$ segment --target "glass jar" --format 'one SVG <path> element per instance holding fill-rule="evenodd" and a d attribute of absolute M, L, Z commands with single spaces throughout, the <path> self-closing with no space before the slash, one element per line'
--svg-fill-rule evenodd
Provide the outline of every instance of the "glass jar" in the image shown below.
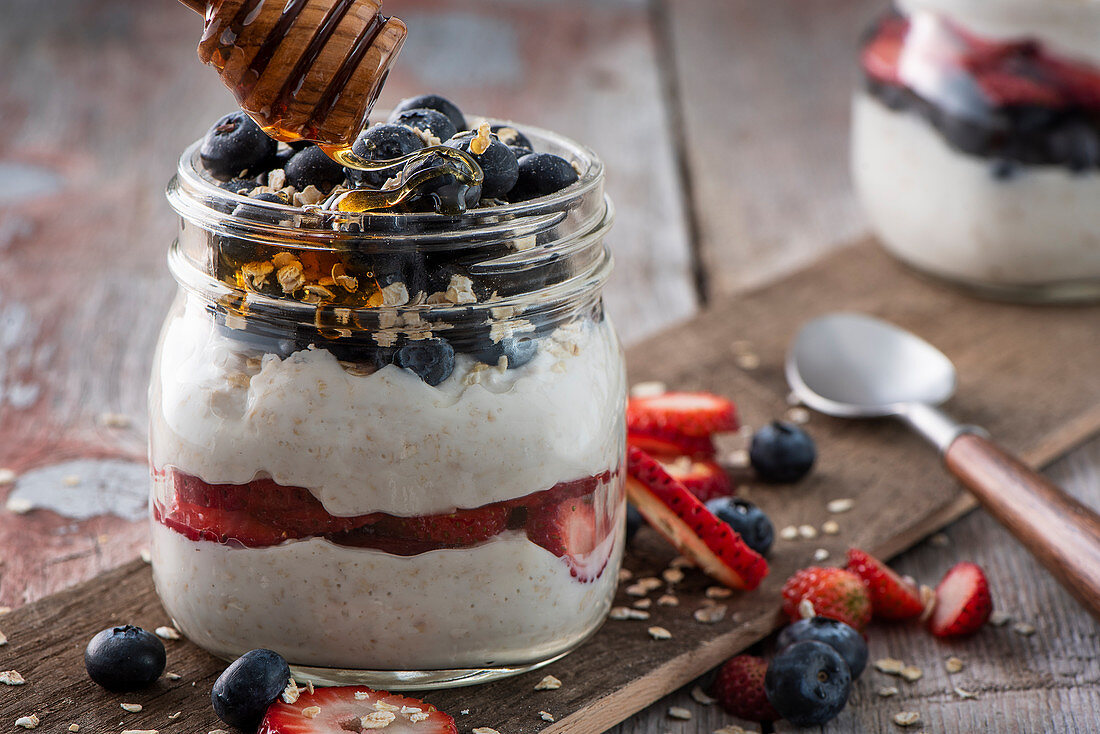
<path fill-rule="evenodd" d="M 563 155 L 582 171 L 579 181 L 559 193 L 522 203 L 471 210 L 465 215 L 336 213 L 267 203 L 225 192 L 200 174 L 196 143 L 183 154 L 167 196 L 181 218 L 168 263 L 181 289 L 162 332 L 150 388 L 153 579 L 166 609 L 185 636 L 216 655 L 231 658 L 256 647 L 275 649 L 307 680 L 404 689 L 471 683 L 527 670 L 560 658 L 597 629 L 610 607 L 624 544 L 625 374 L 620 346 L 600 297 L 613 263 L 603 241 L 614 215 L 603 190 L 603 165 L 590 150 L 557 135 L 524 127 L 537 149 Z"/>
<path fill-rule="evenodd" d="M 860 54 L 864 85 L 855 95 L 853 111 L 852 170 L 854 184 L 873 228 L 887 250 L 913 267 L 981 294 L 1014 300 L 1050 301 L 1100 298 L 1100 87 L 1100 4 L 1065 0 L 905 0 L 897 12 L 877 22 L 865 37 Z"/>

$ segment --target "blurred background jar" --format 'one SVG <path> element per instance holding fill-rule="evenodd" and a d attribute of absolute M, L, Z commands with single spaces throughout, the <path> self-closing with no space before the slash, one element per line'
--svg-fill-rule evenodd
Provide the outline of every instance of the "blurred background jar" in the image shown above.
<path fill-rule="evenodd" d="M 897 9 L 875 23 L 866 34 L 859 52 L 863 82 L 854 99 L 851 161 L 854 184 L 874 231 L 888 251 L 913 267 L 983 295 L 1022 301 L 1094 300 L 1100 294 L 1100 3 L 1071 0 L 902 0 Z"/>

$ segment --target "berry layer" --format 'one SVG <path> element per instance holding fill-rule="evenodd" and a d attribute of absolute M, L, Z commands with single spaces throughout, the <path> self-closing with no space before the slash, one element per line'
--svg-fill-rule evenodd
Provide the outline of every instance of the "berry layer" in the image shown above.
<path fill-rule="evenodd" d="M 329 515 L 344 517 L 380 512 L 403 517 L 438 514 L 519 498 L 565 481 L 600 475 L 618 466 L 623 452 L 624 379 L 618 343 L 608 322 L 560 328 L 541 343 L 538 356 L 518 370 L 497 370 L 459 354 L 453 374 L 438 386 L 429 386 L 413 373 L 392 365 L 367 375 L 348 371 L 328 351 L 309 349 L 285 357 L 256 352 L 218 333 L 200 303 L 190 302 L 166 325 L 160 361 L 154 369 L 151 457 L 154 467 L 173 467 L 213 484 L 246 484 L 261 476 L 287 487 L 308 487 Z"/>

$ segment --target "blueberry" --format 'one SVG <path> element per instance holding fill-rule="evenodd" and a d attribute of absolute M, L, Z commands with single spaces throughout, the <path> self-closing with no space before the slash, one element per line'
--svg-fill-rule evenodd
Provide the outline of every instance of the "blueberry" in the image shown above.
<path fill-rule="evenodd" d="M 816 449 L 813 441 L 807 433 L 797 426 L 786 422 L 775 421 L 758 430 L 753 437 L 750 448 L 750 461 L 760 479 L 767 482 L 778 483 L 792 483 L 804 477 L 810 470 L 816 458 Z"/>
<path fill-rule="evenodd" d="M 706 507 L 716 516 L 738 533 L 749 547 L 762 555 L 767 555 L 774 540 L 774 527 L 767 515 L 753 503 L 734 497 L 718 497 L 707 502 Z"/>
<path fill-rule="evenodd" d="M 223 178 L 234 176 L 247 169 L 252 169 L 273 158 L 277 148 L 277 142 L 266 135 L 260 127 L 244 112 L 239 111 L 223 116 L 207 131 L 200 148 L 200 157 L 207 170 L 216 177 Z"/>
<path fill-rule="evenodd" d="M 808 726 L 824 724 L 837 716 L 847 703 L 851 688 L 851 673 L 842 656 L 830 646 L 818 641 L 806 640 L 794 643 L 777 654 L 768 666 L 764 683 L 767 698 L 781 716 L 797 726 Z"/>
<path fill-rule="evenodd" d="M 455 357 L 454 349 L 447 341 L 437 338 L 410 342 L 396 351 L 393 363 L 400 367 L 414 371 L 427 385 L 436 386 L 448 378 L 454 369 Z"/>
<path fill-rule="evenodd" d="M 482 185 L 472 186 L 460 181 L 451 173 L 443 173 L 435 176 L 419 186 L 418 193 L 406 202 L 406 206 L 413 211 L 432 211 L 443 214 L 454 215 L 462 213 L 478 204 L 482 194 Z M 447 163 L 440 156 L 433 154 L 413 165 L 409 172 L 410 177 L 425 169 L 439 169 Z"/>
<path fill-rule="evenodd" d="M 456 134 L 458 130 L 452 121 L 444 114 L 436 110 L 428 108 L 414 108 L 392 113 L 388 121 L 389 123 L 402 125 L 429 133 L 442 141 L 448 140 Z"/>
<path fill-rule="evenodd" d="M 285 164 L 285 171 L 288 183 L 300 191 L 311 185 L 323 191 L 328 191 L 335 186 L 341 184 L 345 178 L 345 171 L 342 165 L 333 160 L 317 146 L 313 145 L 295 153 Z"/>
<path fill-rule="evenodd" d="M 491 132 L 497 135 L 501 142 L 514 151 L 521 150 L 525 152 L 524 154 L 533 152 L 533 147 L 529 138 L 516 128 L 509 124 L 495 124 L 490 127 Z"/>
<path fill-rule="evenodd" d="M 463 114 L 456 105 L 442 96 L 431 94 L 426 94 L 404 99 L 393 109 L 393 116 L 406 110 L 426 108 L 437 111 L 447 116 L 458 132 L 468 128 Z"/>
<path fill-rule="evenodd" d="M 284 219 L 283 214 L 266 208 L 242 203 L 235 208 L 232 213 L 233 217 L 271 224 L 277 224 Z M 248 197 L 253 200 L 270 203 L 287 204 L 286 200 L 278 194 L 267 192 L 262 192 L 254 196 Z M 261 259 L 258 257 L 251 257 L 241 262 Z M 251 247 L 250 243 L 241 243 L 246 247 Z M 223 246 L 222 253 L 227 252 Z M 239 239 L 234 242 L 241 242 Z"/>
<path fill-rule="evenodd" d="M 111 691 L 130 691 L 150 684 L 160 676 L 166 666 L 166 653 L 162 642 L 154 635 L 138 627 L 125 625 L 102 630 L 92 638 L 85 649 L 84 660 L 87 673 L 94 682 Z"/>
<path fill-rule="evenodd" d="M 518 163 L 514 153 L 494 135 L 490 133 L 488 147 L 481 149 L 478 134 L 471 131 L 466 131 L 455 136 L 445 143 L 448 147 L 456 148 L 470 154 L 482 169 L 484 176 L 482 187 L 482 198 L 497 198 L 505 196 L 515 186 L 519 173 Z M 474 149 L 482 151 L 475 154 Z"/>
<path fill-rule="evenodd" d="M 502 356 L 507 358 L 507 369 L 513 369 L 522 367 L 531 361 L 536 355 L 538 351 L 538 341 L 530 335 L 516 335 L 502 338 L 499 342 L 479 351 L 476 355 L 479 361 L 492 365 L 496 365 Z"/>
<path fill-rule="evenodd" d="M 548 153 L 531 153 L 520 158 L 518 162 L 518 179 L 508 198 L 514 202 L 523 201 L 551 194 L 565 188 L 578 180 L 578 174 L 569 162 L 558 156 Z"/>
<path fill-rule="evenodd" d="M 252 731 L 256 729 L 268 707 L 277 699 L 287 685 L 290 677 L 289 667 L 285 659 L 275 652 L 265 649 L 256 649 L 245 653 L 230 665 L 219 677 L 214 684 L 211 695 L 212 704 L 216 715 L 225 723 L 245 731 Z"/>
<path fill-rule="evenodd" d="M 863 636 L 849 625 L 828 617 L 816 616 L 792 623 L 780 632 L 777 639 L 777 649 L 782 650 L 797 642 L 805 640 L 812 640 L 826 644 L 838 652 L 847 664 L 853 680 L 858 678 L 864 670 L 868 657 L 868 648 Z"/>
<path fill-rule="evenodd" d="M 233 178 L 229 180 L 219 183 L 217 187 L 234 194 L 238 194 L 247 195 L 248 192 L 261 185 L 258 179 L 254 178 Z"/>
<path fill-rule="evenodd" d="M 428 277 L 424 257 L 421 253 L 396 251 L 380 253 L 354 253 L 349 256 L 347 264 L 348 274 L 365 281 L 375 280 L 381 288 L 397 282 L 403 282 L 412 298 L 420 291 L 428 292 Z"/>
<path fill-rule="evenodd" d="M 372 161 L 390 160 L 407 155 L 425 147 L 421 138 L 411 129 L 402 125 L 380 124 L 367 129 L 360 134 L 353 145 L 352 150 L 355 154 Z M 399 174 L 400 169 L 384 173 L 370 173 L 347 168 L 347 176 L 357 185 L 367 185 L 377 188 L 381 187 L 386 180 Z"/>
<path fill-rule="evenodd" d="M 626 542 L 630 542 L 644 523 L 644 520 L 641 514 L 633 505 L 628 503 L 626 517 Z"/>

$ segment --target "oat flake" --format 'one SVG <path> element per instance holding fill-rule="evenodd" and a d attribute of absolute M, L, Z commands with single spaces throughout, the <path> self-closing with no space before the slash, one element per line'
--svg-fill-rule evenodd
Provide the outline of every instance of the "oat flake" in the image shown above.
<path fill-rule="evenodd" d="M 16 481 L 17 476 L 15 472 L 8 468 L 0 468 L 0 486 L 4 486 L 12 484 Z"/>
<path fill-rule="evenodd" d="M 128 712 L 135 713 L 142 711 L 143 707 L 141 704 L 133 703 L 121 703 L 119 707 Z"/>
<path fill-rule="evenodd" d="M 15 686 L 24 685 L 26 681 L 22 675 L 17 670 L 8 670 L 6 671 L 0 671 L 0 684 L 11 686 Z"/>
<path fill-rule="evenodd" d="M 713 705 L 718 700 L 710 696 L 700 687 L 702 686 L 695 685 L 690 693 L 693 700 L 701 705 Z"/>
<path fill-rule="evenodd" d="M 669 708 L 667 713 L 670 718 L 681 720 L 689 720 L 693 717 L 691 711 L 685 708 L 673 706 Z"/>
<path fill-rule="evenodd" d="M 799 536 L 805 539 L 815 539 L 818 535 L 818 531 L 814 526 L 807 524 L 803 524 L 798 527 L 798 532 Z"/>
<path fill-rule="evenodd" d="M 719 605 L 705 606 L 694 611 L 693 616 L 696 621 L 706 624 L 713 624 L 721 621 L 725 618 L 728 608 L 726 605 L 717 604 Z"/>
<path fill-rule="evenodd" d="M 302 715 L 309 719 L 313 719 L 314 718 L 321 713 L 321 708 L 318 706 L 310 706 L 305 708 L 301 710 Z"/>
<path fill-rule="evenodd" d="M 40 721 L 37 715 L 32 714 L 30 715 L 17 718 L 15 722 L 15 726 L 27 729 L 33 729 L 37 727 Z"/>
<path fill-rule="evenodd" d="M 471 730 L 473 734 L 500 734 L 498 731 L 490 727 L 476 727 Z"/>
<path fill-rule="evenodd" d="M 821 528 L 821 532 L 826 535 L 837 535 L 840 531 L 840 526 L 834 519 L 824 522 Z"/>
<path fill-rule="evenodd" d="M 175 628 L 167 626 L 156 627 L 155 632 L 156 636 L 166 640 L 181 640 L 181 635 Z"/>
<path fill-rule="evenodd" d="M 990 624 L 997 627 L 1001 627 L 1005 625 L 1011 620 L 1011 616 L 1007 613 L 996 609 L 991 615 L 989 619 Z"/>
<path fill-rule="evenodd" d="M 182 715 L 182 711 L 178 711 L 169 715 L 166 717 L 170 720 L 175 720 L 181 717 Z"/>
<path fill-rule="evenodd" d="M 633 578 L 633 573 L 629 570 L 624 568 L 620 570 L 618 576 L 618 581 L 622 582 L 630 580 Z"/>
<path fill-rule="evenodd" d="M 962 671 L 964 664 L 960 658 L 956 657 L 949 657 L 945 662 L 945 669 L 950 675 Z"/>
<path fill-rule="evenodd" d="M 896 659 L 887 657 L 875 661 L 874 666 L 878 671 L 891 675 L 899 675 L 906 666 L 903 661 Z"/>
<path fill-rule="evenodd" d="M 904 711 L 894 715 L 893 719 L 894 723 L 900 726 L 906 727 L 915 725 L 920 722 L 920 717 L 919 713 L 910 711 Z"/>
<path fill-rule="evenodd" d="M 909 682 L 914 682 L 923 676 L 923 671 L 918 667 L 910 665 L 904 667 L 899 673 L 902 678 Z"/>
<path fill-rule="evenodd" d="M 559 679 L 552 675 L 547 675 L 535 685 L 534 690 L 538 691 L 543 690 L 555 690 L 561 688 L 562 683 Z"/>
<path fill-rule="evenodd" d="M 779 537 L 784 540 L 793 540 L 797 538 L 799 534 L 798 527 L 791 525 L 790 526 L 786 526 L 779 531 Z"/>
<path fill-rule="evenodd" d="M 657 599 L 657 604 L 661 606 L 679 606 L 679 601 L 677 597 L 673 595 L 669 594 L 665 594 Z"/>
<path fill-rule="evenodd" d="M 1036 633 L 1036 628 L 1032 625 L 1024 622 L 1020 622 L 1013 625 L 1013 630 L 1018 634 L 1025 636 L 1030 636 Z"/>
<path fill-rule="evenodd" d="M 816 562 L 822 562 L 828 559 L 830 555 L 828 550 L 824 548 L 819 548 L 814 551 L 812 558 Z"/>
<path fill-rule="evenodd" d="M 675 584 L 683 581 L 685 575 L 682 570 L 675 568 L 669 568 L 662 571 L 662 576 L 667 583 L 671 584 Z"/>
<path fill-rule="evenodd" d="M 169 672 L 164 675 L 166 679 L 174 681 L 179 680 L 182 678 L 181 674 L 173 672 Z"/>
<path fill-rule="evenodd" d="M 551 722 L 555 722 L 555 717 L 547 711 L 540 710 L 538 713 L 539 718 L 544 721 Z"/>
<path fill-rule="evenodd" d="M 729 588 L 722 586 L 711 586 L 706 589 L 705 594 L 706 598 L 711 599 L 720 599 L 729 598 L 734 593 Z"/>
<path fill-rule="evenodd" d="M 899 689 L 895 686 L 889 686 L 880 688 L 877 692 L 879 696 L 884 698 L 893 696 L 899 694 Z"/>
<path fill-rule="evenodd" d="M 78 732 L 80 728 L 79 724 L 73 723 L 68 726 L 68 731 L 73 732 Z"/>
<path fill-rule="evenodd" d="M 953 689 L 958 696 L 963 699 L 976 699 L 979 695 L 975 692 L 965 690 L 957 686 L 956 685 Z"/>
<path fill-rule="evenodd" d="M 360 718 L 361 725 L 364 730 L 373 729 L 382 729 L 386 727 L 396 719 L 396 714 L 391 711 L 376 711 Z"/>
<path fill-rule="evenodd" d="M 672 634 L 665 628 L 657 626 L 655 626 L 648 628 L 648 634 L 655 640 L 667 640 L 672 638 Z"/>

